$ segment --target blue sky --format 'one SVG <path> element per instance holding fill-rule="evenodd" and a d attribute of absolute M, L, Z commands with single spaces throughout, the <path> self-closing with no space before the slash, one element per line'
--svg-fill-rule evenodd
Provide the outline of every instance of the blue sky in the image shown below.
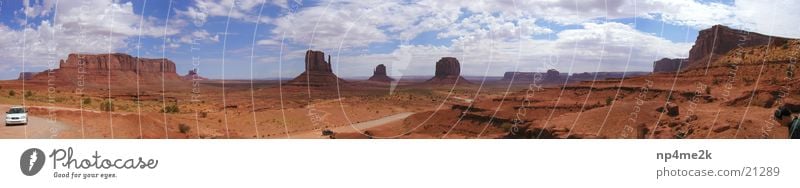
<path fill-rule="evenodd" d="M 564 72 L 623 71 L 650 71 L 652 61 L 665 57 L 685 57 L 699 30 L 719 24 L 780 36 L 798 37 L 800 15 L 792 9 L 800 6 L 794 1 L 776 1 L 762 4 L 757 1 L 617 0 L 572 1 L 564 0 L 532 1 L 435 1 L 431 0 L 395 1 L 209 0 L 178 1 L 158 0 L 113 1 L 109 0 L 71 1 L 35 0 L 17 1 L 10 0 L 0 3 L 0 41 L 3 45 L 0 54 L 0 79 L 14 79 L 21 70 L 41 72 L 70 53 L 96 53 L 119 52 L 153 58 L 166 57 L 176 62 L 180 74 L 197 67 L 204 77 L 234 79 L 293 77 L 303 71 L 303 54 L 306 49 L 322 50 L 333 56 L 335 72 L 343 77 L 369 76 L 376 65 L 387 64 L 390 76 L 415 75 L 432 75 L 435 61 L 444 56 L 458 57 L 462 64 L 462 75 L 499 76 L 508 71 L 539 71 L 554 68 Z M 199 65 L 192 65 L 192 59 L 199 59 Z"/>

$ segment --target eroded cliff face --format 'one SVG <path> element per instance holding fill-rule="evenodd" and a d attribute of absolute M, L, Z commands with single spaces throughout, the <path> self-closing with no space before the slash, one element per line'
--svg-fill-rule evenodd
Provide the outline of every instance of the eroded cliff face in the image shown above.
<path fill-rule="evenodd" d="M 708 29 L 702 30 L 699 33 L 694 45 L 693 46 L 690 51 L 686 63 L 682 66 L 681 70 L 707 65 L 710 61 L 712 63 L 721 56 L 735 49 L 748 47 L 765 45 L 778 46 L 786 44 L 790 39 L 779 37 L 765 35 L 758 33 L 735 29 L 726 26 L 716 25 Z"/>
<path fill-rule="evenodd" d="M 69 54 L 67 58 L 60 61 L 59 68 L 43 72 L 32 77 L 30 81 L 50 81 L 55 83 L 59 87 L 70 88 L 75 87 L 90 90 L 94 88 L 117 90 L 122 91 L 126 88 L 142 88 L 148 91 L 151 86 L 153 90 L 162 88 L 159 86 L 163 83 L 183 83 L 176 71 L 176 67 L 175 63 L 168 59 L 153 59 L 133 57 L 127 54 L 117 53 L 111 54 Z"/>
<path fill-rule="evenodd" d="M 325 59 L 325 55 L 324 52 L 318 51 L 309 50 L 306 52 L 305 61 L 305 69 L 308 73 L 308 71 L 313 72 L 332 72 L 330 61 L 330 56 L 327 62 Z"/>
<path fill-rule="evenodd" d="M 458 60 L 456 58 L 452 57 L 444 57 L 437 61 L 436 66 L 435 77 L 445 78 L 447 77 L 460 76 L 460 64 Z"/>
<path fill-rule="evenodd" d="M 103 71 L 125 71 L 136 72 L 167 73 L 176 74 L 176 67 L 175 63 L 168 59 L 153 59 L 133 57 L 127 54 L 117 53 L 112 54 L 70 54 L 67 59 L 60 62 L 59 69 L 82 69 L 88 72 Z"/>

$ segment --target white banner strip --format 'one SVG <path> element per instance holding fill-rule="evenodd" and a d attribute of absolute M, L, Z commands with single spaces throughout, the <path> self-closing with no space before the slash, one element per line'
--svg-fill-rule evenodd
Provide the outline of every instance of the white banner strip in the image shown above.
<path fill-rule="evenodd" d="M 7 185 L 42 187 L 56 185 L 60 187 L 141 187 L 145 186 L 168 187 L 439 187 L 509 187 L 513 186 L 534 187 L 550 186 L 565 187 L 673 187 L 677 186 L 746 187 L 792 186 L 796 181 L 799 155 L 797 142 L 788 140 L 334 140 L 40 140 L 0 140 L 0 184 Z M 31 159 L 31 148 L 39 149 L 46 158 Z M 42 168 L 31 176 L 25 175 L 37 169 Z M 71 147 L 73 157 L 68 156 Z"/>

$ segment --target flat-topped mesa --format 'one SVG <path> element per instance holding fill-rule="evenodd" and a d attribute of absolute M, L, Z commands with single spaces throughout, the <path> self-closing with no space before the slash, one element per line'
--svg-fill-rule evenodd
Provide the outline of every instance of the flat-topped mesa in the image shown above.
<path fill-rule="evenodd" d="M 452 57 L 442 57 L 436 64 L 435 75 L 426 82 L 429 83 L 437 83 L 435 84 L 443 83 L 450 84 L 458 82 L 461 83 L 470 83 L 460 76 L 460 63 L 456 58 Z"/>
<path fill-rule="evenodd" d="M 175 63 L 168 59 L 156 59 L 140 58 L 121 53 L 111 53 L 109 54 L 69 54 L 66 59 L 60 61 L 59 68 L 52 70 L 46 74 L 37 74 L 33 76 L 32 81 L 43 81 L 54 80 L 66 86 L 84 86 L 88 89 L 95 88 L 108 88 L 109 86 L 117 88 L 136 88 L 140 87 L 144 88 L 153 85 L 160 85 L 165 82 L 172 83 L 178 83 L 183 82 L 176 72 L 176 67 Z"/>
<path fill-rule="evenodd" d="M 662 59 L 654 62 L 653 68 L 653 72 L 656 73 L 661 72 L 670 73 L 674 73 L 683 68 L 682 65 L 687 60 L 685 59 L 680 58 L 672 59 L 668 58 L 664 58 Z"/>
<path fill-rule="evenodd" d="M 390 82 L 394 80 L 390 76 L 389 78 L 386 72 L 386 68 L 385 65 L 381 64 L 380 64 L 378 65 L 377 65 L 373 74 L 368 80 L 370 81 L 383 82 Z"/>
<path fill-rule="evenodd" d="M 514 82 L 525 83 L 529 82 L 536 81 L 540 83 L 558 83 L 562 82 L 567 78 L 568 74 L 564 73 L 563 74 L 558 71 L 554 69 L 548 69 L 546 73 L 534 72 L 506 72 L 502 80 L 506 81 L 510 81 L 513 79 Z"/>
<path fill-rule="evenodd" d="M 286 83 L 289 85 L 300 86 L 336 86 L 337 84 L 346 83 L 345 81 L 339 78 L 332 71 L 330 60 L 330 56 L 328 56 L 328 61 L 325 61 L 325 56 L 324 52 L 319 51 L 307 50 L 305 58 L 305 71 L 293 79 Z"/>
<path fill-rule="evenodd" d="M 704 66 L 716 60 L 730 51 L 739 48 L 766 45 L 778 46 L 783 45 L 791 39 L 765 35 L 763 34 L 730 28 L 722 25 L 715 25 L 710 28 L 700 31 L 694 45 L 691 49 L 687 61 L 681 68 L 681 70 L 685 70 L 689 68 Z"/>
<path fill-rule="evenodd" d="M 158 73 L 176 74 L 176 67 L 175 63 L 168 59 L 156 59 L 140 58 L 121 53 L 113 53 L 111 54 L 72 54 L 68 55 L 67 59 L 60 62 L 59 69 L 81 69 L 88 72 L 97 71 L 108 71 L 109 69 L 113 71 L 124 71 Z"/>

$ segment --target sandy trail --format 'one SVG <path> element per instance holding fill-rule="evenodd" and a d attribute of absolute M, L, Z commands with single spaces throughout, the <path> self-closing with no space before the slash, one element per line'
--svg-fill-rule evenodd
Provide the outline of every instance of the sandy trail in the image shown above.
<path fill-rule="evenodd" d="M 369 121 L 348 125 L 331 128 L 329 129 L 335 132 L 339 133 L 360 132 L 367 129 L 380 126 L 397 121 L 403 120 L 413 114 L 413 112 L 405 112 L 396 114 Z M 312 130 L 294 134 L 290 134 L 291 138 L 309 139 L 310 138 L 329 138 L 328 136 L 324 136 L 321 134 L 321 130 Z"/>
<path fill-rule="evenodd" d="M 39 138 L 57 138 L 61 132 L 69 129 L 69 126 L 61 122 L 52 120 L 51 119 L 29 115 L 29 121 L 27 125 L 5 125 L 4 122 L 0 128 L 0 138 L 5 139 L 10 139 Z M 5 112 L 12 106 L 10 105 L 0 105 L 0 111 Z"/>

